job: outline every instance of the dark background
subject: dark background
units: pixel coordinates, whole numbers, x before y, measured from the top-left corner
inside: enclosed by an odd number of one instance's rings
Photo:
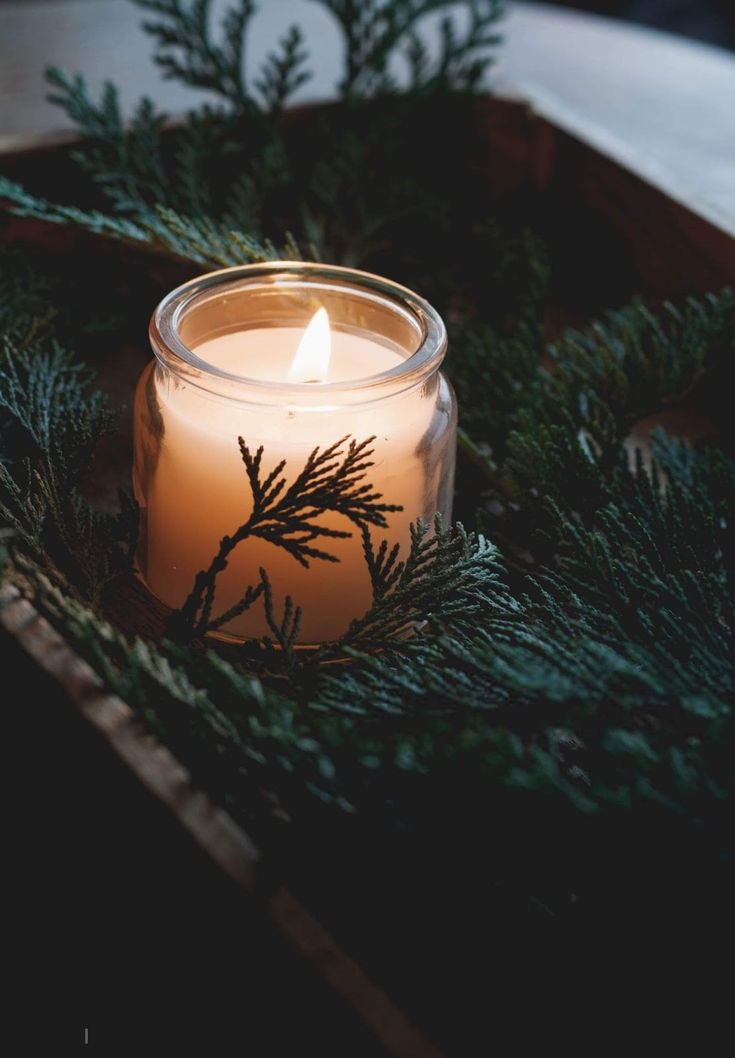
[[[621,18],[649,26],[661,28],[725,47],[735,48],[735,0],[590,0],[568,3],[561,0],[546,0],[559,6],[578,9]]]
[[[664,29],[724,47],[735,49],[735,0],[579,0],[575,3],[564,0],[545,0],[550,3],[565,7],[594,12]],[[66,0],[45,0],[49,2],[62,3]],[[0,0],[1,4],[9,0]]]

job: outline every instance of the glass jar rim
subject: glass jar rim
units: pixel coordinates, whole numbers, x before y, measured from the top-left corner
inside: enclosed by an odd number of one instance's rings
[[[279,403],[305,405],[322,404],[339,393],[341,403],[367,402],[420,385],[439,368],[447,350],[447,334],[443,320],[431,305],[408,288],[377,275],[348,267],[297,261],[273,261],[230,267],[198,276],[177,287],[163,298],[154,311],[150,321],[149,336],[155,356],[162,365],[195,386],[223,396],[233,397],[232,385],[238,386],[245,400],[260,403]],[[269,381],[229,372],[201,358],[181,339],[180,328],[184,317],[195,308],[195,303],[220,286],[223,290],[260,279],[290,285],[319,286],[338,291],[341,283],[351,284],[345,291],[382,302],[395,312],[408,315],[421,331],[419,345],[404,361],[384,371],[353,380],[319,383]]]

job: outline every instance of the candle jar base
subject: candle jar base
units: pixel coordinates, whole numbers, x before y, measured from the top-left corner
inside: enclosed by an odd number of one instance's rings
[[[135,398],[134,493],[141,510],[141,531],[137,557],[140,576],[154,596],[189,619],[196,631],[229,643],[283,634],[303,649],[340,638],[373,604],[373,581],[366,557],[367,541],[375,554],[383,542],[407,554],[412,523],[451,517],[456,435],[456,406],[451,386],[438,369],[446,347],[445,330],[436,312],[409,291],[382,279],[346,269],[316,265],[279,263],[223,270],[190,282],[164,299],[150,326],[156,360],[143,371]],[[326,382],[291,383],[287,367],[308,321],[320,307],[329,311],[333,364]],[[312,463],[336,445],[322,472]],[[350,465],[350,444],[364,446]],[[341,473],[348,481],[342,490],[332,487]]]

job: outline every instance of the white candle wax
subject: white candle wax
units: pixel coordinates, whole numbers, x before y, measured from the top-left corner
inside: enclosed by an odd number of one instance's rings
[[[289,382],[289,373],[305,330],[293,327],[254,329],[242,332],[217,336],[198,345],[195,351],[198,357],[217,368],[253,380],[272,382]],[[331,350],[325,382],[353,382],[394,368],[404,360],[401,352],[391,345],[381,343],[363,335],[331,331]],[[318,387],[319,381],[305,380]]]

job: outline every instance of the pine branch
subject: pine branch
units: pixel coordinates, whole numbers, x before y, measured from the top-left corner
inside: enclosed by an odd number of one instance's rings
[[[254,106],[248,91],[245,69],[245,51],[246,37],[255,9],[254,0],[239,0],[226,10],[222,20],[222,43],[216,43],[210,32],[211,0],[134,0],[140,7],[158,17],[143,23],[145,29],[158,43],[155,60],[162,70],[164,77],[177,79],[195,88],[201,88],[217,93],[237,111],[248,111]]]
[[[302,244],[315,247],[320,256],[358,265],[385,243],[387,222],[414,208],[423,189],[406,187],[384,216],[374,209],[372,188],[364,182],[368,168],[381,173],[391,148],[384,128],[363,145],[360,135],[330,136],[329,163],[316,162],[310,174],[297,173],[282,140],[280,123],[283,110],[308,77],[306,51],[300,28],[292,26],[249,83],[245,68],[245,44],[256,6],[252,0],[236,0],[223,14],[219,31],[214,27],[210,0],[135,0],[152,17],[144,26],[157,42],[155,58],[165,75],[219,94],[224,104],[218,109],[205,105],[173,129],[166,128],[166,118],[148,98],[140,101],[130,121],[124,120],[116,87],[106,82],[99,98],[93,97],[83,77],[49,69],[50,100],[63,108],[84,139],[72,155],[110,202],[111,213],[45,200],[0,177],[0,198],[8,199],[15,214],[70,225],[214,268],[299,254],[290,232],[296,227]],[[425,15],[457,5],[444,0],[371,0],[357,5],[351,0],[321,0],[335,14],[347,41],[347,71],[343,88],[351,100],[393,88],[389,65]],[[501,14],[501,0],[460,0],[469,12],[466,33],[455,32],[446,20],[442,56],[415,75],[409,91],[416,97],[429,91],[475,88],[489,62],[496,39],[491,29]],[[270,226],[281,234],[273,242],[265,236]],[[368,155],[376,143],[380,146],[376,159]],[[294,206],[300,188],[305,201]],[[351,208],[345,217],[345,197]]]
[[[490,608],[489,595],[501,591],[498,579],[502,568],[497,550],[483,538],[465,532],[461,524],[445,531],[438,516],[431,531],[421,521],[411,527],[410,547],[405,559],[399,559],[400,545],[389,548],[385,540],[375,551],[368,526],[362,528],[364,553],[373,588],[373,604],[365,615],[353,621],[344,637],[337,643],[323,648],[319,659],[349,650],[396,650],[401,637],[409,636],[426,622],[459,630],[472,628],[477,616]]]
[[[287,595],[284,602],[283,616],[279,621],[275,613],[272,590],[266,571],[261,568],[260,575],[264,593],[264,605],[266,620],[275,642],[283,653],[283,661],[288,669],[293,666],[294,649],[300,628],[302,613],[300,607],[295,606],[291,596]]]
[[[135,211],[142,206],[166,202],[171,194],[171,186],[164,165],[161,134],[167,116],[158,112],[150,99],[144,98],[140,101],[129,124],[124,121],[121,113],[117,89],[109,82],[105,82],[100,103],[91,100],[86,82],[80,75],[69,77],[57,68],[50,68],[45,76],[55,91],[48,95],[49,101],[61,107],[85,137],[85,146],[72,152],[72,156],[105,192],[115,209]]]
[[[72,152],[72,156],[103,190],[116,214],[145,225],[159,207],[215,221],[221,217],[221,205],[214,190],[221,187],[221,168],[228,155],[245,153],[241,141],[244,135],[257,144],[265,136],[262,160],[255,163],[254,168],[261,167],[277,138],[273,120],[259,120],[255,129],[252,118],[246,131],[241,116],[205,104],[197,111],[192,111],[174,127],[166,128],[166,115],[159,113],[149,99],[141,99],[129,121],[123,120],[117,90],[106,82],[99,103],[93,99],[82,76],[69,77],[53,67],[45,76],[56,91],[47,98],[63,108],[83,138],[83,145]],[[255,222],[257,199],[247,214],[249,223]],[[167,143],[174,146],[164,149],[164,130]]]
[[[254,815],[283,820],[284,812],[274,790],[292,790],[289,799],[294,805],[303,795],[304,788],[349,810],[334,786],[334,763],[315,737],[313,718],[297,701],[268,686],[251,673],[241,671],[213,651],[197,652],[166,642],[156,644],[126,637],[91,609],[54,586],[33,563],[20,560],[24,588],[39,608],[99,673],[107,686],[133,707],[192,771],[195,783],[205,788],[252,826]],[[263,788],[271,791],[263,802]]]
[[[729,289],[701,300],[689,298],[681,309],[667,302],[658,316],[642,303],[636,303],[595,323],[584,333],[571,331],[548,350],[554,367],[545,388],[543,414],[553,422],[559,408],[566,409],[589,435],[593,443],[603,449],[618,442],[636,421],[655,411],[674,405],[696,385],[708,370],[716,369],[735,351],[735,298]]]
[[[699,300],[689,299],[682,308],[665,304],[660,317],[638,302],[593,324],[585,332],[570,332],[546,351],[553,369],[542,366],[542,345],[534,305],[536,293],[507,338],[482,323],[467,323],[453,334],[452,380],[457,388],[466,431],[460,431],[460,452],[479,472],[492,495],[508,513],[508,501],[523,508],[503,528],[496,517],[485,523],[489,532],[506,534],[522,548],[534,550],[550,530],[545,514],[543,496],[551,496],[564,505],[564,497],[574,495],[585,510],[602,506],[611,495],[599,468],[628,465],[620,444],[638,420],[677,404],[694,388],[725,369],[735,341],[735,303],[731,290]],[[526,532],[529,515],[536,523],[533,541]]]
[[[468,0],[469,20],[464,34],[458,33],[454,20],[450,17],[443,18],[440,24],[440,52],[433,70],[423,55],[416,64],[417,48],[415,39],[409,50],[409,58],[412,68],[412,89],[425,91],[450,90],[477,92],[481,87],[489,68],[494,64],[493,51],[502,42],[502,38],[496,31],[497,24],[503,14],[503,4],[497,0]]]
[[[412,73],[412,89],[424,91],[449,88],[463,90],[476,90],[493,60],[489,51],[499,43],[499,37],[492,31],[502,16],[504,7],[502,0],[465,0],[461,5],[456,0],[318,0],[333,14],[345,38],[345,72],[339,88],[345,98],[363,97],[395,89],[390,62],[405,42]],[[469,24],[465,34],[459,36],[450,17],[443,19],[441,53],[436,63],[431,63],[418,34],[417,26],[425,16],[457,6],[466,6],[469,13]]]
[[[264,571],[261,570],[261,581],[254,586],[248,586],[240,600],[227,610],[215,617],[211,617],[211,605],[204,619],[206,623],[202,628],[208,635],[218,631],[231,621],[247,612],[262,596],[266,587],[266,579],[263,575]]]
[[[282,112],[290,99],[311,78],[311,73],[306,68],[308,54],[304,47],[304,38],[299,26],[292,26],[279,43],[280,51],[270,53],[264,63],[259,77],[255,85],[269,114],[276,117]]]
[[[369,525],[387,527],[386,514],[400,510],[397,506],[379,502],[382,497],[364,478],[372,465],[370,445],[374,437],[359,443],[346,437],[325,449],[315,448],[296,477],[288,485],[285,460],[280,461],[264,478],[262,471],[263,446],[253,454],[243,439],[239,438],[240,449],[251,492],[252,510],[245,522],[231,535],[223,537],[217,553],[207,569],[197,574],[192,590],[182,608],[170,616],[167,633],[176,641],[198,638],[222,625],[222,619],[212,617],[218,576],[226,569],[231,553],[244,541],[254,536],[284,550],[301,565],[308,568],[311,560],[338,562],[334,554],[312,545],[318,540],[349,538],[352,532],[323,525],[317,520],[328,512],[341,515],[361,530]],[[289,640],[293,632],[290,600],[288,618],[283,625],[277,624],[272,613],[268,616],[270,589],[265,574],[260,573],[269,624],[277,639]],[[261,593],[257,587],[246,588],[241,606],[250,606]]]
[[[608,804],[629,805],[647,801],[681,811],[684,803],[719,801],[733,785],[717,746],[733,738],[735,599],[726,571],[732,570],[732,498],[735,493],[735,461],[658,438],[670,467],[684,467],[687,479],[672,481],[665,493],[639,469],[626,484],[638,497],[638,512],[628,517],[611,508],[596,531],[581,530],[567,539],[559,572],[528,581],[528,593],[520,596],[508,587],[486,592],[484,612],[463,632],[425,638],[371,657],[364,656],[346,673],[325,673],[318,694],[323,708],[363,718],[363,746],[372,730],[382,734],[370,742],[371,768],[389,773],[398,758],[403,768],[431,775],[446,752],[471,765],[477,782],[483,773],[489,781],[536,790],[556,788],[584,812],[598,812]],[[449,748],[443,744],[440,732],[450,723],[455,735]],[[712,500],[712,473],[719,482]]]
[[[82,77],[71,78],[52,68],[46,76],[56,91],[48,98],[64,108],[86,140],[72,155],[109,198],[114,214],[51,203],[0,176],[0,198],[8,199],[17,215],[80,227],[84,229],[215,268],[262,260],[301,257],[300,252],[289,233],[282,248],[259,236],[263,188],[273,191],[281,180],[285,164],[275,124],[260,130],[256,139],[266,137],[260,160],[248,163],[252,171],[241,175],[223,196],[224,206],[217,215],[215,187],[221,179],[222,158],[236,150],[242,152],[243,129],[231,115],[205,106],[169,133],[177,171],[165,160],[161,136],[165,118],[147,99],[142,100],[129,123],[123,121],[116,88],[106,83],[100,102],[93,101]]]
[[[282,247],[277,247],[268,241],[261,243],[249,235],[207,218],[188,217],[160,205],[139,221],[135,221],[69,206],[56,205],[30,194],[18,185],[0,175],[0,198],[12,202],[11,211],[18,216],[35,218],[49,223],[72,224],[94,234],[103,235],[128,243],[145,246],[150,250],[213,268],[271,260],[300,259],[300,251],[291,239]]]
[[[629,480],[629,456],[622,443],[635,422],[671,405],[697,384],[725,369],[735,340],[735,300],[728,290],[701,301],[689,300],[682,310],[666,305],[661,320],[640,304],[610,315],[607,321],[593,324],[587,332],[568,334],[552,349],[555,370],[543,373],[540,382],[518,395],[517,425],[505,440],[505,458],[499,469],[488,467],[487,482],[502,511],[483,515],[484,530],[510,541],[537,561],[547,562],[558,547],[558,518],[552,514],[551,500],[568,520],[589,519],[620,495],[619,489]]]
[[[302,260],[299,248],[290,236],[283,246],[276,246],[270,240],[260,241],[247,233],[230,228],[226,223],[214,221],[206,217],[193,218],[182,215],[173,210],[160,207],[150,225],[151,241],[155,247],[156,240],[169,254],[213,268],[273,260]]]
[[[106,515],[94,510],[78,491],[99,440],[112,429],[114,417],[109,401],[101,392],[90,390],[94,374],[85,366],[74,362],[70,354],[43,333],[30,341],[16,342],[12,333],[3,335],[0,346],[0,410],[5,417],[3,433],[13,438],[13,450],[23,455],[12,460],[0,452],[0,518],[14,530],[14,544],[21,544],[88,598],[97,598],[107,583],[129,563],[137,534],[137,513],[122,497],[119,515]]]

